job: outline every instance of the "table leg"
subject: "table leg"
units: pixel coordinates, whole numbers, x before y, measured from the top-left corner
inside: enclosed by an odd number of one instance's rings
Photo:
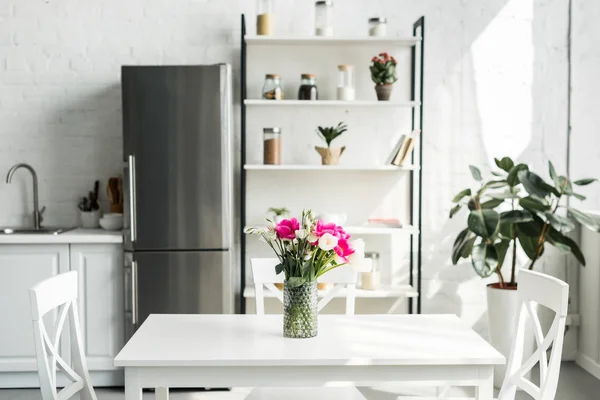
[[[169,400],[169,388],[163,387],[157,387],[159,388],[155,388],[155,396],[156,400]]]
[[[142,388],[139,384],[139,381],[135,372],[128,368],[125,368],[125,400],[142,400]]]
[[[475,390],[475,400],[493,400],[493,367],[490,366],[480,367],[479,374],[479,382]]]

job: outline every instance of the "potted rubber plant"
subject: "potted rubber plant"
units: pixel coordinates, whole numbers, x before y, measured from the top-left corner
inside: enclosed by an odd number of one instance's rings
[[[340,136],[347,131],[347,126],[341,121],[337,126],[325,127],[318,127],[316,132],[326,143],[327,147],[315,146],[316,151],[321,155],[322,161],[322,165],[334,165],[338,164],[340,156],[345,151],[345,146],[338,148],[332,148],[331,145],[332,141]]]
[[[491,172],[495,178],[485,181],[478,167],[470,166],[471,173],[477,184],[476,188],[468,188],[461,191],[453,198],[454,207],[450,210],[450,218],[454,217],[463,207],[469,209],[465,227],[458,235],[453,246],[451,260],[456,265],[461,258],[469,259],[476,273],[483,278],[496,275],[498,281],[487,286],[487,298],[491,343],[507,357],[511,346],[511,338],[515,327],[517,304],[517,268],[533,269],[547,247],[551,245],[562,252],[571,253],[584,266],[585,258],[577,243],[568,236],[578,222],[585,227],[600,232],[600,222],[592,216],[567,205],[566,200],[572,197],[581,200],[586,198],[574,191],[576,187],[590,184],[597,180],[591,178],[572,181],[569,177],[557,174],[553,165],[549,162],[550,184],[523,164],[516,164],[508,157],[494,160],[499,170]],[[528,261],[524,264],[519,264],[517,254],[519,248],[524,252]],[[501,268],[505,262],[510,262],[510,277],[505,277]],[[495,375],[495,381],[501,381],[504,376],[500,367]]]
[[[378,100],[381,101],[389,101],[393,87],[392,85],[397,81],[396,74],[396,70],[397,62],[395,58],[384,52],[372,58],[370,69],[372,81],[375,83],[375,88]]]
[[[100,207],[98,202],[99,194],[99,182],[97,179],[94,184],[94,189],[88,193],[88,197],[82,197],[78,203],[78,207],[80,211],[81,225],[82,228],[93,229],[100,227],[99,223],[100,217]]]

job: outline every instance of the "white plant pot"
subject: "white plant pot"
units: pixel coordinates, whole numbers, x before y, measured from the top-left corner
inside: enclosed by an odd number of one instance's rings
[[[101,214],[100,209],[95,211],[85,212],[81,211],[80,213],[81,223],[81,227],[87,229],[94,229],[100,227],[99,222]]]
[[[502,354],[508,361],[515,339],[517,319],[517,290],[500,289],[488,285],[487,290],[488,318],[489,320],[490,340],[492,346]],[[524,361],[535,352],[535,340],[533,336],[533,332],[528,324],[525,331],[524,350]],[[506,365],[496,365],[494,371],[494,386],[500,388],[504,380],[506,371]],[[531,379],[530,374],[526,374],[525,377]]]

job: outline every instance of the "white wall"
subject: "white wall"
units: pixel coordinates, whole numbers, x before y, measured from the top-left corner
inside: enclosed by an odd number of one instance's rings
[[[489,165],[493,156],[513,155],[544,169],[547,156],[552,158],[557,168],[564,171],[566,156],[566,1],[518,0],[429,0],[349,0],[336,2],[335,30],[341,35],[355,34],[371,15],[387,16],[393,34],[410,34],[413,21],[425,14],[427,28],[424,145],[424,282],[423,305],[425,312],[455,312],[482,331],[485,325],[484,285],[466,262],[453,268],[449,262],[450,247],[461,222],[447,220],[450,198],[471,181],[467,164]],[[40,174],[40,201],[47,206],[46,223],[68,225],[76,223],[76,198],[89,189],[94,179],[103,179],[120,171],[121,134],[119,66],[123,64],[157,64],[230,62],[239,69],[240,13],[253,13],[254,0],[112,0],[80,1],[4,0],[0,4],[0,175],[16,162],[29,161]],[[307,34],[312,28],[312,1],[276,0],[277,32],[288,34]],[[15,221],[15,215],[30,212],[30,179],[21,171],[16,188],[0,184],[0,223]]]

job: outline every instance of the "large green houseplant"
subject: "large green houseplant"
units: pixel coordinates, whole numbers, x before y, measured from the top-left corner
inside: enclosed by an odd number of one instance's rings
[[[485,181],[479,168],[470,165],[471,174],[477,183],[476,189],[467,188],[461,191],[453,199],[454,206],[449,213],[451,219],[464,207],[468,208],[467,227],[458,234],[452,250],[452,262],[456,265],[461,258],[470,259],[475,272],[483,278],[496,274],[499,282],[488,285],[487,296],[490,339],[493,346],[507,357],[510,351],[516,321],[517,301],[516,289],[517,249],[521,247],[528,259],[525,268],[533,269],[548,244],[562,251],[572,253],[581,264],[585,266],[585,258],[576,242],[566,235],[576,227],[575,221],[592,230],[600,231],[600,223],[596,218],[568,205],[568,198],[574,197],[583,201],[585,197],[575,192],[575,187],[590,184],[597,179],[583,179],[575,181],[557,174],[551,162],[549,164],[549,173],[552,183],[548,183],[524,164],[516,164],[508,157],[494,160],[499,170],[491,172],[495,178]],[[499,387],[504,377],[505,370],[501,366],[494,371],[494,382]],[[501,269],[507,258],[511,259],[510,280],[506,280]],[[525,343],[525,354],[532,354],[535,349],[534,339]]]

